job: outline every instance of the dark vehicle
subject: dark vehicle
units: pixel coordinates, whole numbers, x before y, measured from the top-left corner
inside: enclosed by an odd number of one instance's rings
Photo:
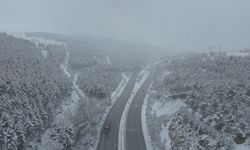
[[[105,124],[104,125],[104,131],[105,133],[109,133],[109,132],[111,128],[112,123],[113,122],[109,121]]]

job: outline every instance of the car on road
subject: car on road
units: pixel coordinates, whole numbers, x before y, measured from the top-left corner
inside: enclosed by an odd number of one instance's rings
[[[107,121],[104,125],[104,127],[103,125],[104,131],[105,133],[109,133],[110,129],[111,131],[112,122],[111,121]]]

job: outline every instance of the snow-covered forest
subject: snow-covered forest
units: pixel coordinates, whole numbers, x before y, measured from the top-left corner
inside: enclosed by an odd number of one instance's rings
[[[246,145],[238,149],[248,149],[250,144],[249,142],[250,132],[250,122],[249,118],[250,114],[250,71],[250,57],[248,51],[229,54],[224,52],[194,53],[176,57],[165,61],[161,67],[162,71],[159,72],[158,76],[153,85],[153,90],[148,102],[147,122],[149,127],[149,133],[151,136],[153,147],[161,149],[171,149],[175,150],[186,149],[236,149],[238,145]],[[163,143],[169,142],[169,147],[163,146],[161,141],[161,134],[165,134],[170,140]],[[168,132],[163,133],[162,129],[167,127]],[[169,111],[176,109],[175,113],[168,113]],[[243,55],[236,55],[240,53]]]
[[[27,40],[21,39],[2,33],[0,35],[0,102],[0,145],[1,149],[22,149],[28,141],[36,139],[37,141],[45,129],[50,127],[56,110],[56,109],[65,97],[69,96],[71,89],[71,83],[64,74],[62,74],[57,62],[61,59],[53,57],[53,54],[49,55],[48,59],[44,58],[38,47],[33,43]],[[54,49],[61,49],[61,47],[51,46]]]
[[[205,1],[197,0],[180,1],[172,0],[60,0],[0,0],[0,150],[250,150],[250,16],[250,0],[209,0]]]
[[[113,57],[111,53],[96,47],[89,51],[90,45],[83,45],[82,41],[72,40],[66,37],[60,36],[52,38],[48,35],[50,40],[46,40],[36,34],[29,34],[20,38],[0,32],[0,135],[0,148],[4,150],[30,149],[80,149],[87,150],[96,148],[99,136],[105,119],[125,88],[132,74],[139,72],[137,78],[140,82],[141,75],[139,71],[147,61],[152,64],[147,66],[154,69],[154,76],[143,105],[142,121],[143,132],[146,136],[147,148],[155,150],[175,150],[190,149],[215,150],[248,149],[250,145],[250,81],[250,57],[248,49],[240,52],[223,52],[189,53],[167,58],[163,56],[161,60],[153,57],[149,59],[132,57],[125,57],[126,53],[122,53]],[[138,92],[133,90],[133,95]],[[139,88],[135,82],[135,88]]]
[[[66,149],[75,142],[79,142],[80,134],[84,134],[88,139],[93,141],[80,140],[83,144],[95,142],[94,137],[97,136],[97,131],[100,125],[100,120],[108,105],[111,105],[111,94],[121,80],[121,72],[113,67],[110,63],[105,60],[98,62],[96,58],[78,60],[73,56],[80,56],[72,51],[73,55],[69,57],[69,73],[63,73],[65,67],[66,48],[64,44],[51,44],[18,38],[1,32],[0,37],[0,62],[1,66],[0,79],[0,96],[1,100],[0,111],[0,129],[0,141],[1,149],[21,149],[30,147],[34,149],[34,143],[44,142],[42,138],[50,131],[50,135],[51,141],[57,141],[63,144]],[[79,120],[72,126],[56,126],[57,116],[66,104],[63,104],[71,97],[72,87],[74,88],[74,79],[69,74],[76,74],[80,77],[76,81],[87,97],[80,97],[81,103],[78,109],[84,109],[78,111],[78,115],[69,117],[74,120]],[[91,61],[97,62],[91,66],[73,67],[72,59],[79,63],[91,64]],[[94,133],[86,133],[93,138],[88,138],[85,133],[75,134],[80,128],[84,128],[85,131],[93,130]],[[89,112],[91,116],[82,120],[81,114]],[[97,126],[89,126],[90,121]],[[87,103],[90,99],[93,103]],[[80,127],[84,121],[84,126]],[[100,107],[98,110],[96,107]]]
[[[0,84],[0,95],[1,99],[0,112],[0,148],[3,149],[69,149],[82,149],[86,150],[94,148],[105,117],[122,92],[128,81],[130,73],[138,66],[140,68],[140,62],[136,65],[130,60],[125,63],[114,63],[114,57],[107,56],[107,53],[92,51],[81,45],[81,41],[73,42],[68,38],[59,36],[52,40],[46,40],[41,37],[23,35],[19,36],[0,33],[0,58],[1,70],[0,75],[1,79]]]

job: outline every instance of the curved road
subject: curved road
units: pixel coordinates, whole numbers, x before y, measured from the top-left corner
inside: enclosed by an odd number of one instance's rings
[[[152,72],[150,75],[143,84],[136,94],[130,106],[127,118],[126,133],[126,149],[129,150],[146,150],[146,146],[142,130],[141,119],[141,111],[143,102],[146,95],[146,93],[151,83],[153,77],[152,76]],[[124,90],[122,94],[113,107],[107,117],[104,123],[104,124],[111,120],[112,121],[112,125],[111,129],[109,133],[105,133],[102,128],[97,147],[97,150],[118,150],[118,138],[120,122],[123,111],[126,104],[131,94],[135,84],[137,77],[137,73],[133,74],[130,80]]]
[[[130,106],[127,118],[126,133],[126,150],[146,150],[146,146],[142,129],[141,118],[142,105],[144,101],[146,94],[147,91],[152,81],[152,72],[150,75],[143,84],[136,94]]]
[[[104,124],[108,122],[108,121],[112,121],[112,126],[109,132],[110,133],[105,133],[102,128],[100,135],[97,147],[97,150],[117,150],[118,148],[118,137],[120,121],[124,108],[131,94],[135,84],[137,77],[137,73],[134,73],[131,77],[128,83],[123,92],[117,101],[112,108],[105,121],[104,120]]]

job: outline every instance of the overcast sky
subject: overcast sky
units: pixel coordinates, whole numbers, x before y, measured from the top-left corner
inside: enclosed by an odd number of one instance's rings
[[[201,48],[216,47],[219,43],[223,43],[223,48],[242,48],[246,47],[250,48],[250,0],[0,0],[0,30],[17,31],[38,31],[53,32],[111,38],[136,42],[144,42],[161,46],[185,48]]]

